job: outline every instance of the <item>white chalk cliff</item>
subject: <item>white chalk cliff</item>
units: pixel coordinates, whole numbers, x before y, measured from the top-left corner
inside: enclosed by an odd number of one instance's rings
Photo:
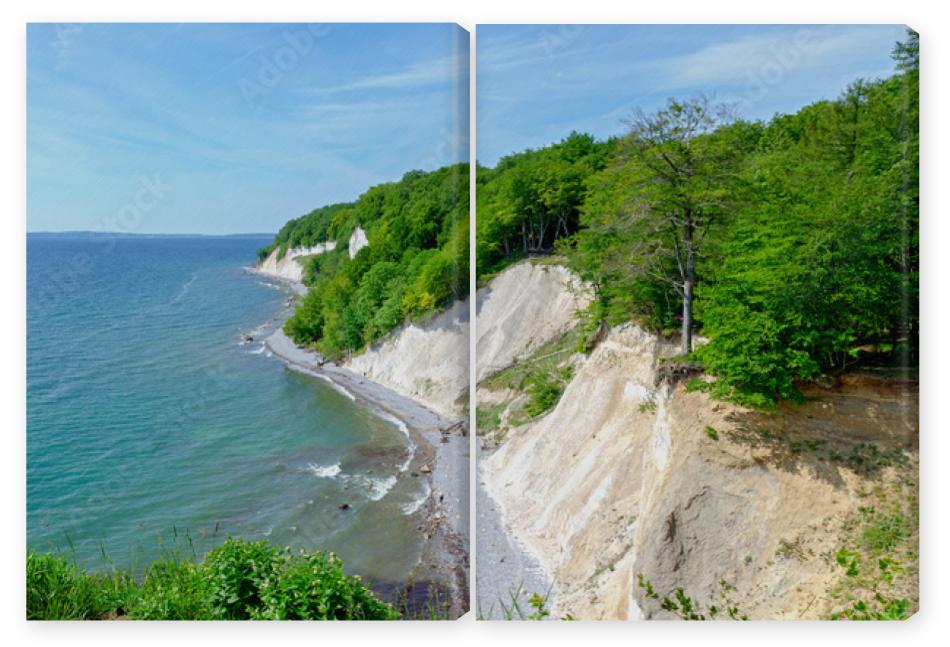
[[[871,475],[825,459],[806,449],[793,450],[760,434],[765,425],[783,427],[783,437],[806,439],[821,436],[833,444],[873,442],[884,448],[900,447],[916,462],[917,416],[908,415],[908,401],[887,388],[859,383],[808,392],[805,405],[780,407],[779,417],[760,419],[757,414],[657,378],[661,358],[677,353],[674,345],[630,323],[615,328],[580,364],[557,405],[544,416],[507,431],[507,438],[483,463],[487,489],[502,510],[509,530],[541,563],[553,581],[554,614],[584,619],[631,619],[670,616],[637,585],[641,573],[662,596],[680,587],[705,604],[720,603],[720,579],[735,587],[732,600],[752,618],[819,618],[830,612],[829,587],[842,576],[834,557],[849,523],[874,487],[895,482],[894,467],[885,467]],[[534,292],[507,286],[514,275],[525,285],[540,268],[520,267],[498,277],[485,290],[519,294],[526,304],[508,303],[505,310],[522,316],[494,317],[488,307],[478,314],[479,357],[503,365],[561,325],[532,304]],[[565,285],[561,294],[546,294],[542,303],[560,304],[552,310],[563,313],[573,295]]]
[[[300,247],[288,249],[282,258],[278,258],[280,249],[276,247],[258,267],[259,271],[275,277],[297,282],[301,282],[304,271],[304,264],[308,257],[325,253],[334,250],[336,246],[336,241],[326,241],[310,247]]]
[[[361,227],[356,227],[351,234],[348,243],[348,250],[349,258],[353,259],[360,250],[369,245],[369,243],[366,232]]]
[[[439,414],[451,418],[457,418],[467,409],[469,376],[469,299],[455,302],[452,306],[422,323],[406,323],[360,354],[354,356],[344,364],[347,368],[413,399]]]

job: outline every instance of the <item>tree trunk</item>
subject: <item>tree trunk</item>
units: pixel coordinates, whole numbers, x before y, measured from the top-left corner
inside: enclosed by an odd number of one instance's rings
[[[688,209],[684,227],[684,242],[685,264],[683,311],[682,322],[682,330],[681,351],[684,356],[692,351],[692,316],[693,292],[695,281],[695,252],[693,242],[694,227]]]

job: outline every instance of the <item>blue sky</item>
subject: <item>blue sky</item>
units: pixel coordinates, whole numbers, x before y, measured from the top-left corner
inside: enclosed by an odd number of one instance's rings
[[[603,137],[623,132],[623,119],[637,106],[649,111],[661,105],[669,96],[685,97],[700,91],[724,102],[735,103],[740,115],[748,119],[768,119],[776,113],[792,112],[815,101],[838,96],[855,78],[883,78],[894,71],[890,53],[896,40],[904,40],[904,27],[895,25],[841,26],[813,25],[480,25],[477,29],[477,157],[480,163],[493,166],[502,155],[558,141],[574,129]]]
[[[28,231],[98,230],[137,233],[227,233],[276,231],[284,222],[325,203],[352,200],[373,184],[398,179],[406,170],[429,169],[468,159],[468,34],[455,25],[305,25],[301,24],[81,25],[29,24],[27,50]]]

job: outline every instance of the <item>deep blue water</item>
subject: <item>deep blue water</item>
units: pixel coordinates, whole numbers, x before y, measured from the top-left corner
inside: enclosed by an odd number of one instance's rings
[[[318,379],[288,370],[257,341],[242,345],[242,332],[257,332],[281,310],[289,296],[287,289],[245,269],[268,238],[106,237],[75,235],[28,235],[27,474],[27,532],[31,548],[71,550],[85,566],[101,566],[103,551],[115,565],[141,568],[187,532],[199,555],[229,535],[337,551],[352,571],[380,578],[399,579],[418,558],[411,509],[420,494],[418,482],[399,473],[407,455],[407,438],[396,426],[374,415]]]

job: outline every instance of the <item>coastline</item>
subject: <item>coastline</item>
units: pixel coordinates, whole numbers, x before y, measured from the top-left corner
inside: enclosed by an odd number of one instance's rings
[[[505,617],[507,606],[509,615],[514,604],[512,598],[517,592],[517,603],[523,613],[527,615],[532,612],[527,599],[536,594],[546,599],[545,608],[550,612],[555,605],[556,597],[552,578],[543,565],[540,557],[531,552],[515,537],[508,524],[504,509],[492,495],[488,486],[484,462],[494,451],[479,447],[477,451],[476,506],[478,515],[476,526],[476,543],[479,556],[476,575],[477,611],[479,619],[489,620],[524,619],[517,616],[509,618]]]
[[[418,518],[422,547],[419,563],[406,584],[432,582],[448,590],[451,617],[459,617],[468,611],[469,551],[468,469],[469,459],[467,419],[448,419],[412,399],[341,366],[326,361],[317,352],[299,347],[283,332],[283,323],[293,312],[292,297],[261,333],[264,346],[290,368],[326,380],[353,400],[368,408],[379,416],[402,427],[416,449],[406,472],[428,481],[429,494],[424,504],[412,514]],[[248,270],[284,285],[296,295],[306,294],[306,285],[249,266]]]

